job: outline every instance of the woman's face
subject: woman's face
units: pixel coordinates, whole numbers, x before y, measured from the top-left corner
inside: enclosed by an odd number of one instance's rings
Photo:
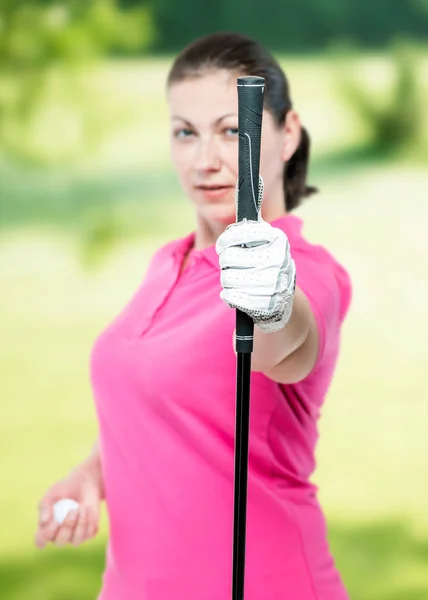
[[[168,92],[171,128],[171,148],[172,160],[184,191],[193,203],[201,217],[209,222],[225,225],[235,222],[235,187],[238,176],[238,105],[236,81],[238,76],[226,70],[212,70],[203,75],[172,84]],[[278,128],[270,112],[264,111],[263,117],[260,172],[263,177],[265,190],[263,206],[263,217],[268,221],[284,214],[283,178],[284,160],[287,160],[287,134],[286,127]]]

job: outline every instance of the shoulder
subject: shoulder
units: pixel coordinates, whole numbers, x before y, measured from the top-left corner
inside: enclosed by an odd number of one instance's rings
[[[304,236],[303,231],[304,224],[302,218],[289,214],[271,223],[273,226],[277,227],[285,232],[289,240],[291,251],[299,256],[303,263],[306,260],[328,266],[336,266],[340,269],[345,270],[333,254],[324,246],[320,244],[316,244],[310,241]]]
[[[183,237],[172,240],[160,246],[153,254],[149,263],[149,269],[158,267],[160,265],[171,259],[179,258],[184,256],[193,243],[194,237],[194,233],[190,233]]]

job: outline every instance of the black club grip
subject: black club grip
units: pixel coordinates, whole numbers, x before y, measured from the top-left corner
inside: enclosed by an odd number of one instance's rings
[[[239,77],[237,81],[238,93],[238,112],[239,146],[238,196],[237,220],[241,221],[245,218],[249,220],[257,220],[258,214],[257,206],[259,179],[260,154],[263,104],[265,78],[252,76]]]
[[[258,220],[258,197],[261,135],[265,78],[253,76],[238,77],[237,83],[238,95],[239,158],[237,213],[237,221],[248,220]],[[236,351],[242,353],[251,353],[253,349],[254,324],[252,318],[238,309],[236,315]]]

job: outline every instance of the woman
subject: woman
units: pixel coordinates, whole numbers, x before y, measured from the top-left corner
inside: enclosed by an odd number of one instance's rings
[[[101,434],[90,457],[48,490],[40,504],[40,523],[36,536],[37,545],[79,543],[96,535],[100,501],[105,498],[111,527],[101,600],[225,600],[231,597],[233,509],[233,475],[236,360],[232,343],[236,305],[253,316],[256,325],[252,378],[246,562],[246,600],[343,600],[348,598],[329,551],[324,517],[309,477],[313,471],[319,411],[331,381],[338,354],[341,326],[351,298],[348,274],[323,247],[312,245],[301,236],[301,221],[290,213],[304,197],[316,191],[306,185],[310,138],[292,108],[286,79],[276,60],[253,40],[238,34],[217,34],[195,41],[176,58],[168,78],[172,159],[182,186],[195,208],[196,232],[166,245],[154,255],[143,283],[119,317],[101,334],[92,351],[91,375]],[[238,166],[236,77],[247,74],[263,76],[266,82],[260,171],[265,182],[261,221],[234,225],[235,219],[235,188]],[[58,527],[52,519],[52,504],[64,496],[74,498],[81,506]]]

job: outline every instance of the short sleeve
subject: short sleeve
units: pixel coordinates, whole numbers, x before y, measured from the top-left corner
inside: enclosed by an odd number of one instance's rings
[[[313,246],[308,248],[299,248],[292,252],[296,267],[296,281],[297,285],[307,297],[317,324],[319,337],[319,349],[315,368],[328,355],[337,354],[340,334],[340,329],[349,307],[351,299],[351,281],[348,273],[323,247]]]

